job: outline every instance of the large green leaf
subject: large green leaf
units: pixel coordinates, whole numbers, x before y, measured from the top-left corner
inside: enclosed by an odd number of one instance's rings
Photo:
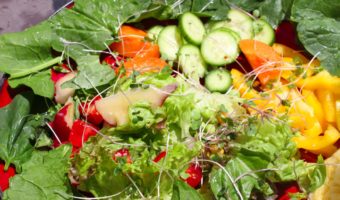
[[[11,33],[0,36],[0,71],[4,72],[8,74],[13,78],[24,76],[38,71],[56,63],[60,60],[54,59],[51,54],[51,45],[50,43],[53,36],[53,33],[48,22],[45,22],[38,25],[25,30],[25,31],[17,33]]]
[[[116,0],[118,1],[106,0],[97,1],[91,0],[76,0],[74,9],[65,9],[58,14],[51,20],[54,29],[58,37],[55,38],[53,42],[53,47],[57,50],[65,53],[75,59],[77,59],[81,56],[90,54],[87,50],[93,51],[106,49],[109,44],[113,41],[113,37],[117,32],[120,26],[127,21],[139,17],[149,6],[151,2],[150,0],[143,1],[135,0]]]
[[[36,95],[38,95],[49,98],[53,98],[54,94],[54,84],[50,76],[51,76],[51,72],[48,68],[48,70],[42,71],[38,73],[31,74],[27,76],[19,78],[13,79],[9,79],[9,83],[12,88],[15,88],[21,85],[25,85],[31,88]]]
[[[97,88],[97,87],[105,85],[111,82],[115,77],[115,71],[109,66],[100,64],[99,57],[100,56],[92,55],[88,55],[90,56],[85,56],[81,57],[77,60],[78,62],[78,71],[77,76],[73,79],[63,84],[62,87],[66,88],[69,87],[78,89],[81,88],[86,89]]]
[[[51,53],[51,40],[54,35],[50,27],[49,22],[45,22],[30,28],[22,32],[6,34],[0,37],[0,71],[10,75],[10,84],[12,87],[16,87],[20,85],[25,85],[33,89],[36,94],[49,98],[53,97],[54,89],[53,85],[50,79],[50,73],[46,71],[41,73],[38,72],[59,62],[60,62],[60,57],[54,58]]]
[[[14,98],[12,103],[5,107],[0,110],[0,159],[5,161],[7,167],[10,163],[15,164],[19,168],[20,164],[21,164],[28,160],[32,154],[33,148],[31,141],[34,137],[34,133],[28,129],[29,127],[27,123],[26,124],[30,111],[30,96],[25,95],[19,95]]]
[[[259,13],[260,17],[265,19],[267,21],[275,28],[277,27],[279,23],[287,17],[290,13],[290,8],[292,4],[293,0],[230,0],[228,1],[233,7],[237,7],[244,10],[251,12],[255,10],[259,11]]]
[[[316,0],[312,1],[304,0],[295,0],[292,7],[291,14],[291,19],[298,23],[297,29],[299,38],[301,42],[307,50],[309,52],[313,55],[317,55],[317,58],[321,61],[321,65],[331,73],[334,75],[340,76],[340,52],[339,54],[340,46],[340,11],[339,13],[340,6],[340,2],[331,0]]]
[[[329,0],[315,0],[311,1],[307,0],[295,0],[292,9],[291,13],[292,13],[291,19],[298,22],[302,20],[309,19],[321,19],[326,17],[335,19],[340,20],[340,15],[339,11],[340,7],[340,3],[339,1]]]
[[[3,199],[6,200],[16,200],[20,199],[31,200],[57,200],[72,199],[65,197],[65,194],[70,194],[71,189],[67,175],[70,166],[69,161],[69,157],[71,153],[71,146],[62,146],[49,152],[37,151],[32,154],[32,158],[22,166],[22,172],[14,177],[10,181],[10,185],[9,189],[5,191]]]
[[[298,30],[298,35],[300,40],[304,46],[311,54],[316,55],[319,60],[321,61],[321,65],[326,69],[332,74],[335,75],[340,76],[340,21],[330,18],[321,18],[323,19],[305,20],[299,22],[297,30]]]

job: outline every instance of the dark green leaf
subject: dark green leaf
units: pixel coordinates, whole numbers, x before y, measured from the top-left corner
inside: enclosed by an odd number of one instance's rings
[[[58,148],[49,152],[39,152],[37,151],[32,154],[32,158],[22,166],[22,172],[14,177],[10,180],[10,188],[4,192],[4,200],[16,200],[20,199],[31,200],[57,200],[72,199],[70,198],[64,198],[65,194],[70,194],[71,189],[67,175],[70,166],[69,161],[69,157],[71,153],[71,146],[62,146]]]
[[[100,86],[102,86],[111,82],[115,77],[115,72],[112,68],[107,65],[102,65],[99,60],[99,56],[91,55],[93,56],[85,56],[81,57],[77,60],[79,65],[78,68],[79,72],[75,78],[63,84],[62,87],[65,88],[69,87],[79,89],[79,88],[88,89],[96,88]]]
[[[32,88],[35,93],[42,96],[51,98],[54,92],[49,72],[45,72],[39,73],[39,71],[59,62],[60,58],[53,58],[51,52],[51,40],[54,34],[51,29],[48,21],[18,33],[13,33],[2,35],[0,38],[0,71],[10,75],[10,83],[13,88],[19,85],[25,85]],[[28,75],[31,76],[24,77]]]
[[[29,130],[31,128],[26,124],[30,110],[30,101],[31,97],[26,95],[17,95],[11,104],[1,109],[0,110],[0,159],[5,161],[7,167],[11,163],[16,165],[20,170],[19,166],[30,158],[33,150],[33,146],[31,141],[34,137],[34,133]]]
[[[25,31],[17,33],[11,33],[0,36],[0,58],[1,62],[0,67],[0,71],[7,73],[12,76],[24,76],[38,71],[54,64],[60,60],[54,60],[51,54],[51,38],[53,37],[53,33],[48,22],[43,23],[38,25],[25,30]]]
[[[38,95],[49,98],[53,98],[54,94],[54,84],[52,80],[51,79],[51,73],[49,69],[38,73],[31,74],[27,76],[20,78],[13,79],[9,79],[9,83],[12,88],[15,88],[21,85],[25,85],[31,88],[36,95]]]
[[[279,25],[278,24],[290,14],[290,8],[292,4],[293,0],[241,0],[231,0],[227,1],[234,7],[237,7],[246,11],[251,12],[255,10],[258,10],[261,18],[263,18],[267,21],[275,28]]]
[[[311,54],[316,55],[321,62],[321,65],[331,73],[331,74],[335,75],[340,76],[340,41],[340,21],[330,18],[320,18],[322,19],[306,20],[300,21],[297,28],[298,34],[300,40],[304,46]]]
[[[148,0],[144,1],[134,0],[119,0],[112,2],[112,0],[103,0],[99,1],[87,0],[76,0],[74,9],[65,9],[54,17],[52,21],[51,21],[58,37],[54,38],[53,46],[56,50],[61,51],[75,59],[77,59],[81,56],[90,54],[87,50],[104,50],[113,40],[112,36],[116,34],[120,26],[127,21],[139,17],[149,6],[151,2]]]
[[[299,22],[306,19],[314,19],[333,18],[339,20],[340,20],[340,13],[339,11],[340,7],[340,3],[339,1],[329,0],[315,0],[311,1],[307,0],[295,0],[293,5],[292,8],[292,14],[291,19],[295,21]]]
[[[191,11],[200,15],[203,16],[211,17],[212,20],[221,20],[229,18],[227,16],[227,15],[230,8],[228,3],[226,2],[228,1],[221,0],[207,1],[197,0],[193,0],[192,7]]]
[[[173,188],[173,192],[171,200],[203,200],[203,199],[199,193],[185,182],[180,180],[178,180],[174,182]]]

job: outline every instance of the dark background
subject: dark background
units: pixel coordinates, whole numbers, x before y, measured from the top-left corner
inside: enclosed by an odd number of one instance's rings
[[[57,10],[71,0],[0,0],[0,34],[11,32],[17,32],[22,30],[28,27],[38,23],[43,20],[47,18]]]

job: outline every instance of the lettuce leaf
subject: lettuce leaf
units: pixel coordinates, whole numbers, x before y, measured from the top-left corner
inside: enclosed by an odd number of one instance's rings
[[[132,199],[136,199],[140,198],[140,193],[135,189],[138,187],[143,196],[151,198],[158,196],[157,187],[159,186],[161,199],[170,199],[172,192],[172,188],[174,180],[178,179],[182,171],[185,170],[191,160],[200,153],[201,145],[198,143],[194,144],[189,148],[185,143],[171,143],[168,147],[167,156],[156,164],[153,160],[159,152],[166,150],[166,141],[162,142],[164,135],[160,137],[156,137],[145,141],[141,139],[125,138],[121,138],[109,136],[105,138],[100,138],[96,137],[91,139],[84,147],[78,155],[76,155],[73,161],[75,168],[80,176],[80,190],[88,191],[97,196],[101,196],[117,194],[116,198],[130,197]],[[123,159],[114,161],[112,155],[121,148],[127,148],[131,156],[132,163],[126,163]],[[125,144],[129,144],[127,147]],[[90,153],[91,157],[88,156]]]
[[[229,197],[232,199],[238,199],[241,194],[244,199],[248,199],[254,190],[260,191],[263,195],[268,197],[275,194],[269,183],[272,182],[299,181],[301,187],[306,191],[313,191],[322,185],[326,174],[323,166],[307,164],[297,158],[297,149],[295,145],[291,140],[293,134],[287,123],[277,122],[265,119],[264,121],[257,121],[250,124],[249,128],[245,129],[244,133],[237,138],[238,142],[234,144],[236,153],[226,165],[224,169],[220,168],[213,171],[210,175],[210,183],[212,191],[217,199]],[[320,159],[319,164],[324,163]]]
[[[48,152],[38,151],[33,152],[32,157],[30,160],[23,164],[21,173],[13,177],[10,181],[10,185],[9,189],[5,191],[3,198],[5,200],[15,200],[19,199],[36,200],[43,200],[47,199],[54,200],[71,199],[64,196],[71,193],[71,189],[67,175],[70,166],[69,163],[69,157],[71,153],[71,146],[62,146],[54,150]]]
[[[174,182],[173,189],[173,194],[171,200],[188,200],[186,199],[195,200],[203,200],[202,196],[194,189],[186,183],[178,180]]]

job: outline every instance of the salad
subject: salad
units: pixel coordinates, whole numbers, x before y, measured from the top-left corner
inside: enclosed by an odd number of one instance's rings
[[[178,200],[227,199],[280,199],[337,199],[339,194],[340,154],[339,148],[340,128],[340,39],[339,2],[328,0],[267,0],[263,1],[173,0],[160,1],[156,0],[76,0],[45,21],[22,32],[0,35],[0,71],[7,75],[0,92],[0,198],[4,200],[115,199],[165,199]]]

